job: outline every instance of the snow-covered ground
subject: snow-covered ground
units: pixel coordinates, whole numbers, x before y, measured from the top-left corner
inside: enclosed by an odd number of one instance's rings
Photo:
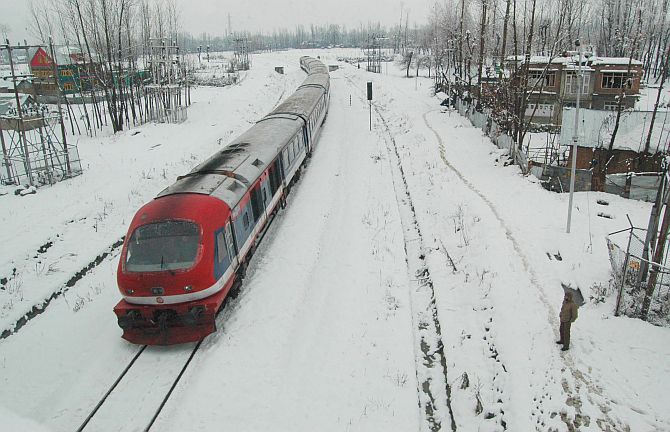
[[[454,111],[442,112],[427,79],[405,79],[393,65],[377,76],[343,63],[332,74],[332,102],[321,140],[302,177],[256,253],[239,296],[228,304],[218,319],[219,331],[205,340],[152,430],[170,431],[227,429],[256,431],[349,430],[429,430],[437,425],[461,431],[662,431],[669,430],[670,330],[614,315],[605,234],[628,227],[627,214],[636,226],[646,226],[650,205],[596,192],[576,193],[571,234],[565,234],[568,197],[543,190],[535,180],[499,160],[500,150]],[[330,65],[344,52],[314,50],[254,55],[252,67],[234,87],[195,89],[187,121],[179,125],[147,125],[113,136],[77,137],[85,174],[23,198],[10,193],[0,197],[0,279],[0,328],[9,329],[41,301],[61,291],[40,314],[0,342],[0,429],[16,431],[75,431],[139,349],[121,339],[112,308],[119,298],[115,283],[118,248],[113,246],[124,234],[133,212],[176,178],[244,130],[294,90],[304,77],[297,64],[300,55],[318,55]],[[148,349],[85,430],[116,431],[143,430],[191,349],[187,346]],[[556,344],[563,283],[580,288],[587,299],[574,326],[571,351],[561,352]],[[372,132],[365,92],[366,81],[373,81]],[[601,289],[609,290],[605,302],[591,302]],[[285,76],[274,73],[274,66],[285,66]]]

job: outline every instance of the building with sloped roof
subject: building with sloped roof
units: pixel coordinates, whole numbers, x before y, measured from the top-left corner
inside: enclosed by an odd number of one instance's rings
[[[640,95],[640,82],[642,75],[642,62],[634,59],[615,57],[600,57],[593,53],[587,53],[581,57],[581,65],[578,55],[567,55],[555,57],[541,56],[531,56],[528,63],[529,101],[525,114],[526,119],[531,118],[534,123],[561,125],[563,107],[575,107],[578,91],[580,98],[580,107],[590,109],[614,111],[618,108],[618,99],[623,90],[624,97],[622,104],[623,109],[633,108]],[[517,63],[519,67],[525,63],[525,56],[510,56],[506,58],[507,65]],[[582,75],[581,90],[577,73],[581,70]]]
[[[68,46],[54,46],[55,63],[50,53],[42,47],[30,50],[29,54],[30,58],[29,64],[31,72],[35,77],[34,82],[36,94],[53,96],[59,94],[54,77],[54,63],[58,77],[58,85],[64,94],[78,93],[84,91],[89,91],[97,87],[97,79],[93,70],[95,66],[79,48]]]

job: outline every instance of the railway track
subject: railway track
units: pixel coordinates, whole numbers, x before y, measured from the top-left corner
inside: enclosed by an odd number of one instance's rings
[[[108,421],[118,420],[118,413],[122,412],[124,417],[136,422],[132,415],[132,408],[123,405],[128,404],[136,405],[136,397],[122,397],[126,394],[141,394],[146,392],[150,393],[148,399],[153,399],[155,408],[151,412],[151,417],[147,416],[146,424],[140,429],[146,432],[150,430],[161,413],[199,349],[204,339],[198,342],[188,350],[177,350],[177,355],[181,360],[181,367],[177,367],[178,372],[175,377],[169,380],[169,388],[165,391],[166,385],[161,386],[162,391],[150,392],[151,386],[144,380],[132,380],[133,373],[140,374],[144,369],[152,370],[159,369],[163,360],[165,348],[161,347],[149,348],[145,345],[140,348],[114,382],[96,404],[76,431],[107,429],[103,426]],[[146,353],[152,352],[156,355],[156,359],[147,358]],[[145,404],[136,408],[145,413]],[[143,387],[140,389],[133,388],[133,384]],[[146,395],[141,398],[146,401]],[[138,427],[137,422],[133,426]]]
[[[137,429],[138,423],[133,423],[134,430],[150,431],[203,343],[204,338],[196,343],[164,347],[159,346],[153,347],[145,345],[141,346],[116,379],[103,394],[75,432],[102,430],[108,430],[104,425],[117,419],[119,414],[131,419],[140,417],[148,419],[145,426],[141,429]],[[141,376],[143,370],[155,371],[162,368],[161,363],[165,357],[166,351],[174,351],[181,360],[178,368],[173,365],[170,375],[175,377],[167,381],[163,379],[160,386],[161,391],[155,391],[160,395],[140,396],[153,387],[151,382],[144,379],[133,379],[133,372]],[[217,313],[216,323],[219,330],[210,336],[220,337],[223,320],[230,318],[245,293],[241,289],[245,274],[244,271],[232,287],[230,292]],[[276,214],[271,217],[263,231],[259,235],[259,248],[267,246],[261,241],[273,225],[276,218]],[[153,401],[154,407],[150,420],[145,413],[135,417],[132,411],[146,411]],[[144,360],[147,356],[151,357],[155,356],[155,361],[148,359]],[[132,387],[134,383],[143,388],[137,389]],[[183,346],[192,346],[184,351]],[[252,253],[250,261],[256,254]]]
[[[447,367],[442,338],[442,330],[435,300],[434,286],[426,259],[426,249],[397,145],[386,118],[374,103],[373,108],[382,125],[381,135],[386,145],[394,186],[397,204],[401,218],[408,271],[411,279],[416,284],[410,287],[410,296],[415,338],[415,358],[418,400],[422,416],[428,429],[433,432],[450,429],[456,432],[456,424],[451,406],[451,391],[447,375]],[[360,92],[359,99],[364,100],[362,88],[349,76],[345,76],[348,82]]]

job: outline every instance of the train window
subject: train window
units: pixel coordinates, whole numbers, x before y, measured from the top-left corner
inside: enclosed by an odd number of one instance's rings
[[[226,245],[223,231],[219,231],[216,236],[216,246],[217,250],[218,262],[221,263],[227,258],[227,249]]]
[[[125,265],[125,270],[129,272],[150,272],[185,269],[191,267],[195,262],[200,242],[200,230],[197,224],[185,221],[168,220],[138,227],[133,233],[128,243]]]
[[[249,219],[248,212],[245,212],[243,219],[243,223],[245,231],[249,226]]]

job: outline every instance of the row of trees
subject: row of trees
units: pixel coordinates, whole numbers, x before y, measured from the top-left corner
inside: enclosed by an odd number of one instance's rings
[[[582,40],[582,48],[588,43],[599,56],[627,58],[627,75],[630,76],[632,59],[640,60],[643,64],[643,80],[659,87],[642,157],[655,157],[649,154],[650,142],[662,91],[670,70],[670,29],[669,0],[598,0],[587,2],[576,0],[446,0],[436,4],[423,37],[423,45],[431,44],[438,66],[445,82],[453,81],[459,92],[471,91],[480,107],[492,107],[491,112],[498,124],[502,125],[520,147],[532,119],[525,116],[531,92],[542,91],[543,80],[529,79],[529,63],[531,55],[544,55],[550,59],[578,48],[575,41]],[[609,143],[597,152],[599,160],[594,169],[594,176],[604,185],[621,117],[626,85],[620,89],[614,126]],[[645,250],[646,255],[649,245],[655,244],[653,262],[660,263],[663,257],[670,217],[665,218],[658,241],[654,240],[662,205],[662,195],[659,191],[650,222]],[[655,268],[649,274],[640,316],[647,319],[659,269]],[[494,69],[497,65],[497,81],[488,93],[483,92],[481,85],[483,72],[487,66]],[[510,56],[515,59],[508,74],[501,67]],[[670,214],[670,203],[666,203],[666,216]]]
[[[276,30],[269,34],[236,34],[246,38],[251,50],[338,46],[368,47],[371,35],[380,36],[382,46],[404,54],[407,66],[426,67],[443,82],[454,84],[461,92],[482,81],[482,76],[495,70],[500,82],[489,99],[475,92],[479,106],[494,106],[499,121],[520,144],[528,127],[523,118],[528,101],[525,96],[536,82],[527,78],[529,54],[542,54],[552,58],[574,49],[574,40],[580,39],[602,55],[627,57],[643,60],[646,81],[659,82],[667,77],[670,40],[669,0],[594,0],[588,3],[577,0],[437,0],[433,5],[427,24],[410,27],[409,18],[401,9],[399,24],[385,28],[378,23],[349,27],[332,24],[326,25],[297,26],[291,30]],[[114,79],[115,73],[124,69],[137,70],[139,60],[148,58],[152,38],[175,39],[185,52],[232,50],[235,46],[234,37],[215,37],[205,34],[194,36],[180,30],[179,13],[174,0],[30,0],[33,32],[46,44],[49,35],[61,35],[57,43],[79,46],[89,60],[105,90],[104,102],[115,131],[136,120],[138,115],[131,94],[141,94],[141,88]],[[511,75],[503,74],[501,65],[510,54],[526,60],[514,63]],[[103,120],[98,113],[96,122]]]
[[[353,28],[335,24],[319,25],[310,25],[308,29],[302,25],[298,25],[293,29],[276,29],[267,34],[261,33],[240,32],[234,37],[230,35],[222,36],[215,36],[205,33],[195,36],[185,32],[180,34],[179,37],[187,51],[194,52],[200,47],[210,47],[211,51],[233,50],[235,46],[235,37],[243,37],[247,39],[254,50],[268,50],[310,48],[343,47],[365,47],[369,42],[370,34],[396,36],[392,29],[388,29],[379,23],[363,26],[362,24],[357,27]]]
[[[82,76],[96,83],[80,83],[80,89],[90,89],[93,113],[84,104],[86,128],[90,131],[110,121],[114,132],[123,130],[126,125],[141,123],[146,115],[147,99],[142,105],[143,87],[139,70],[146,66],[137,62],[148,57],[152,38],[169,38],[179,32],[178,13],[175,0],[30,0],[31,31],[43,44],[47,44],[50,37],[56,35],[56,43],[69,47],[76,46],[82,54]],[[104,95],[101,101],[94,89],[101,89]]]
[[[633,57],[643,61],[645,74],[652,82],[661,78],[664,52],[670,43],[670,0],[595,0],[588,2],[573,0],[443,0],[435,3],[428,24],[419,40],[424,45],[434,45],[436,50],[454,52],[454,59],[461,75],[469,62],[473,65],[499,63],[508,55],[542,54],[550,56],[574,49],[574,41],[578,39],[594,48],[599,55],[617,57]]]
[[[597,0],[587,3],[575,0],[445,0],[435,4],[428,24],[417,36],[418,46],[430,48],[442,81],[452,83],[462,96],[465,89],[473,91],[478,107],[491,107],[497,122],[505,128],[519,146],[532,123],[525,116],[531,91],[541,91],[542,80],[529,79],[529,63],[531,55],[542,55],[553,58],[576,49],[575,40],[582,40],[582,48],[589,44],[598,55],[628,58],[629,73],[632,59],[642,60],[645,81],[663,85],[668,74],[670,55],[670,31],[669,0]],[[499,79],[488,94],[482,93],[480,85],[485,70],[494,71]],[[608,151],[612,150],[621,114],[625,93],[623,87],[619,96],[619,108]],[[599,168],[603,181],[606,169],[605,162]],[[509,74],[502,73],[504,63],[512,69]],[[505,62],[512,55],[517,61]]]

